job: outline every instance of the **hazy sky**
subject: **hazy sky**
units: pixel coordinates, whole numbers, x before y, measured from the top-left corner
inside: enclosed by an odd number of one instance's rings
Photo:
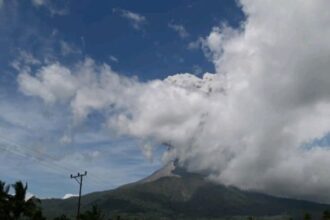
[[[1,34],[0,39],[1,55],[1,101],[0,110],[2,158],[1,174],[5,180],[23,179],[30,183],[32,193],[45,197],[74,193],[75,183],[68,178],[70,172],[88,170],[85,192],[106,189],[141,178],[161,166],[162,162],[177,158],[181,165],[192,171],[207,173],[209,179],[220,183],[279,196],[330,202],[330,195],[325,194],[330,190],[330,152],[329,147],[330,115],[330,25],[329,2],[325,0],[306,1],[302,0],[180,1],[97,1],[86,1],[77,3],[72,1],[33,0],[29,1],[3,1],[1,5]]]

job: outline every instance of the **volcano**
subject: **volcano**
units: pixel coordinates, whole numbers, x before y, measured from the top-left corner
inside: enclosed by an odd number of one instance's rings
[[[285,198],[281,198],[261,193],[241,190],[235,187],[223,185],[209,181],[205,175],[189,172],[184,168],[179,166],[177,162],[171,162],[151,175],[139,181],[125,185],[112,190],[92,193],[82,196],[82,211],[90,209],[94,205],[98,206],[107,217],[118,215],[125,216],[129,219],[219,219],[231,217],[242,217],[253,216],[263,218],[284,218],[301,219],[305,213],[309,213],[311,216],[319,218],[325,210],[330,210],[330,205],[300,200]],[[56,216],[63,214],[70,216],[74,216],[77,203],[77,198],[74,197],[66,199],[48,199],[42,200],[42,207],[46,216],[50,219]]]

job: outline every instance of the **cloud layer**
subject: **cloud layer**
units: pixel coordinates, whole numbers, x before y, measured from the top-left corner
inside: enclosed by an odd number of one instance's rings
[[[150,146],[165,143],[173,147],[163,156],[167,158],[179,158],[181,163],[189,169],[195,171],[207,172],[212,180],[246,189],[261,191],[276,195],[330,202],[330,196],[324,193],[330,190],[330,173],[326,170],[330,165],[330,150],[326,147],[312,146],[314,140],[323,138],[330,132],[330,66],[329,59],[330,55],[329,30],[330,15],[327,10],[327,0],[305,1],[286,1],[242,0],[241,5],[247,19],[238,31],[225,26],[215,27],[209,35],[202,40],[201,44],[207,56],[215,64],[216,74],[205,73],[202,79],[188,73],[170,76],[164,80],[141,82],[134,78],[125,77],[115,72],[106,64],[101,65],[89,58],[72,66],[64,66],[59,63],[46,64],[34,73],[28,68],[22,68],[18,80],[21,91],[26,95],[41,97],[49,106],[58,103],[67,105],[71,108],[75,123],[82,123],[87,116],[96,110],[105,116],[107,128],[119,135],[128,135],[140,139],[146,151],[150,152]]]

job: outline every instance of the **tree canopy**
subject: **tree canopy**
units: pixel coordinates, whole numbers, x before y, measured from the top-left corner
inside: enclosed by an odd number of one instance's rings
[[[40,201],[34,197],[28,198],[26,197],[28,185],[23,183],[19,181],[12,185],[8,185],[4,182],[0,181],[0,219],[7,220],[18,220],[22,219],[33,220],[45,220],[42,214],[41,210],[37,205]],[[10,190],[11,186],[14,190],[14,194],[10,194]]]

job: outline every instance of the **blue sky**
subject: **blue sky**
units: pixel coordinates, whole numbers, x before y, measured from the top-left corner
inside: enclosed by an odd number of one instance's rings
[[[146,159],[139,147],[140,139],[124,136],[116,136],[104,126],[102,113],[90,113],[86,120],[78,126],[71,125],[72,115],[66,104],[54,105],[44,104],[41,99],[24,95],[19,89],[17,78],[22,63],[29,64],[31,75],[43,63],[57,62],[67,66],[71,66],[87,57],[91,58],[98,63],[107,63],[113,70],[130,77],[137,77],[142,82],[154,79],[162,79],[176,73],[189,72],[200,76],[203,72],[214,72],[214,65],[197,44],[199,39],[208,35],[214,26],[227,25],[237,29],[245,17],[234,0],[223,1],[213,0],[178,0],[156,1],[149,0],[133,1],[128,0],[76,1],[62,0],[58,1],[44,0],[29,0],[25,1],[11,0],[0,0],[0,149],[0,178],[9,183],[19,180],[28,181],[30,192],[40,197],[60,197],[68,193],[75,193],[77,188],[76,183],[69,178],[69,174],[87,170],[88,174],[84,188],[84,193],[112,188],[144,177],[162,166],[161,157],[166,148],[160,146],[155,148],[153,159]]]

